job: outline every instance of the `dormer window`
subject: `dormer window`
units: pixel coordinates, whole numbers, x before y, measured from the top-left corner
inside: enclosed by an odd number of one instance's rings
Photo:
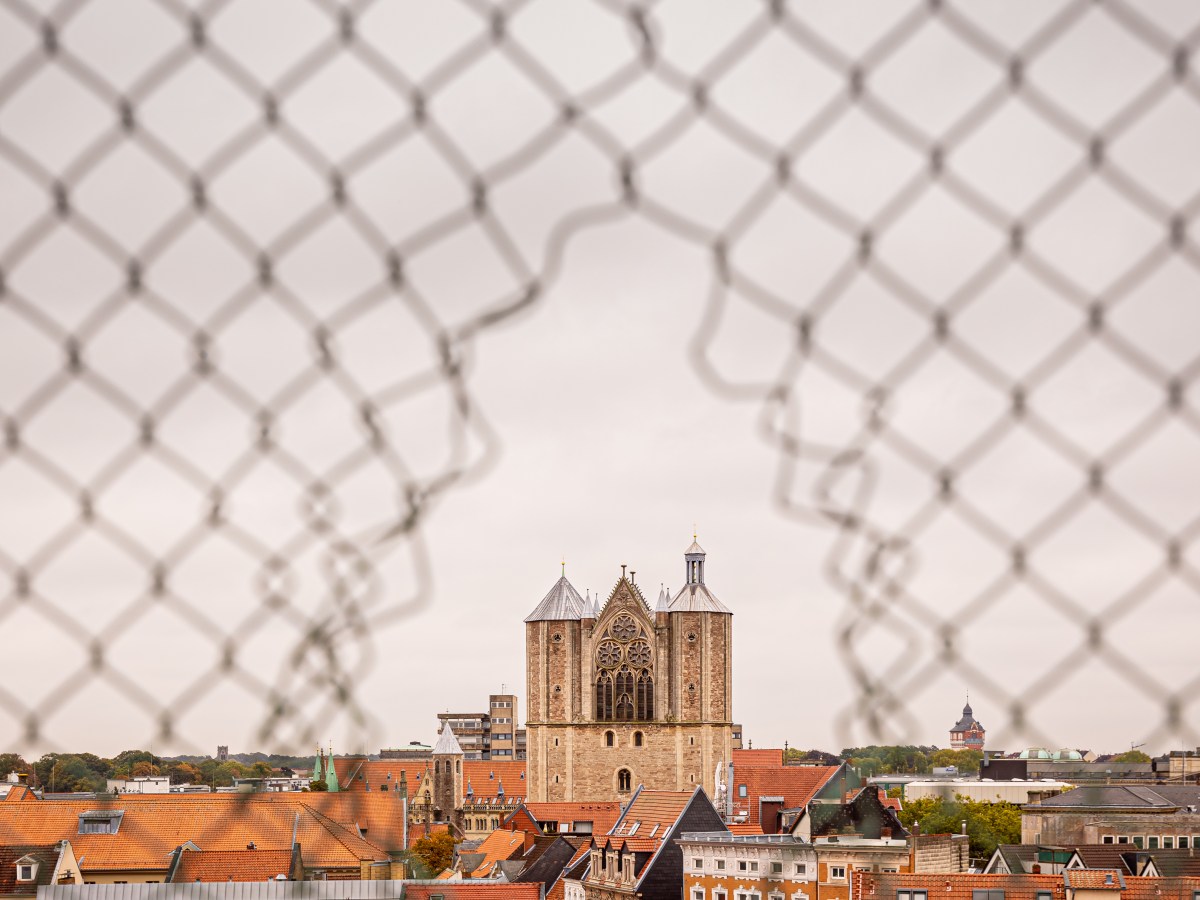
[[[87,811],[79,814],[78,829],[78,834],[117,834],[123,815],[123,810],[104,810],[100,811]]]
[[[27,856],[18,860],[16,864],[16,882],[31,882],[35,881],[39,864],[33,857]]]

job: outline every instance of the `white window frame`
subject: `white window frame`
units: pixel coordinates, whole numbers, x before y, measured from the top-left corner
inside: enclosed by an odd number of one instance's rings
[[[783,863],[780,861],[771,861],[769,874],[782,876],[783,872]]]
[[[807,876],[807,866],[805,862],[795,862],[794,867],[793,874],[800,876]]]
[[[847,867],[844,865],[829,865],[829,878],[831,881],[836,880],[846,881],[846,873]]]
[[[693,871],[698,872],[702,872],[704,868],[704,862],[703,858],[698,858],[692,857],[692,864]]]
[[[692,888],[692,892],[691,896],[692,900],[705,900],[705,893],[704,888],[700,887]]]
[[[17,876],[16,880],[19,882],[31,882],[35,880],[36,874],[36,865],[28,863],[17,864]]]
[[[714,869],[717,871],[726,871],[726,860],[722,858],[714,858]]]

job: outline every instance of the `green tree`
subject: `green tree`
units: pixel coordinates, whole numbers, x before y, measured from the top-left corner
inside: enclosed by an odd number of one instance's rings
[[[434,877],[449,867],[452,863],[456,841],[449,832],[438,832],[418,839],[413,843],[411,851],[425,867],[429,876]]]
[[[115,778],[128,778],[134,776],[134,767],[139,763],[148,763],[152,765],[156,762],[152,752],[145,750],[125,750],[115,756],[110,762],[111,775]]]
[[[985,863],[999,844],[1019,843],[1021,831],[1020,806],[1012,803],[975,801],[958,795],[953,799],[923,798],[907,801],[899,815],[902,823],[908,830],[918,823],[924,834],[959,833],[965,821],[970,844],[970,853],[973,860]]]
[[[936,767],[943,767],[954,766],[961,774],[977,774],[980,768],[983,755],[981,751],[968,749],[957,750],[949,749],[943,749],[934,753],[931,758],[932,765]]]
[[[49,773],[49,784],[51,789],[56,792],[91,791],[102,791],[106,789],[106,777],[97,773],[84,757],[89,755],[66,755],[58,757]]]
[[[254,763],[250,768],[250,773],[255,777],[263,778],[270,777],[273,771],[273,767],[267,761],[259,760]]]
[[[1142,751],[1135,749],[1131,749],[1113,757],[1113,762],[1122,763],[1148,763],[1152,762],[1152,758],[1147,754]]]
[[[13,772],[30,775],[35,773],[34,767],[18,754],[12,753],[0,753],[0,780],[4,779],[8,774]]]

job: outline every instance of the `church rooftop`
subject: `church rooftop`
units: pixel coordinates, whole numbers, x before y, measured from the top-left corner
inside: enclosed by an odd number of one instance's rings
[[[525,618],[524,622],[578,620],[583,618],[587,613],[584,600],[563,574],[531,614]]]
[[[670,603],[668,607],[669,612],[711,612],[732,614],[731,610],[718,600],[712,592],[702,583],[690,583],[685,585]]]

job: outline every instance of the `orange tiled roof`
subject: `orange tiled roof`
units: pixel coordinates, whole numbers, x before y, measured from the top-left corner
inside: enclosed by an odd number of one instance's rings
[[[783,766],[783,749],[733,749],[732,754],[732,762],[735,768],[740,765],[747,766]]]
[[[244,881],[263,881],[272,879],[281,874],[288,876],[290,872],[292,854],[290,850],[260,850],[194,851],[184,849],[173,879],[175,883]]]
[[[1090,890],[1122,890],[1123,884],[1123,875],[1116,869],[1075,869],[1064,871],[1064,878],[1072,888],[1084,888]]]
[[[897,890],[914,889],[927,891],[930,897],[936,896],[938,900],[973,900],[973,891],[982,889],[1003,890],[1005,900],[1035,900],[1037,891],[1058,891],[1054,896],[1062,898],[1063,878],[1061,874],[1011,875],[959,873],[947,874],[905,874],[856,872],[854,878],[860,889],[854,892],[865,900],[894,900]]]
[[[499,787],[503,785],[505,799],[511,801],[523,800],[527,795],[526,761],[469,760],[463,762],[463,786],[464,796],[469,782],[475,800],[494,800],[498,795]]]
[[[38,799],[36,795],[28,786],[21,784],[11,786],[3,799],[7,802],[35,801]]]
[[[747,822],[761,826],[759,802],[760,797],[783,797],[783,808],[796,808],[806,805],[835,773],[839,767],[833,766],[739,766],[735,764],[733,780],[729,787],[733,797],[733,808],[736,816],[745,815]],[[742,797],[741,785],[746,785],[746,796]]]
[[[1200,889],[1200,877],[1162,877],[1156,878],[1140,876],[1136,877],[1125,876],[1125,890],[1121,893],[1122,900],[1165,900],[1165,898],[1192,898]]]
[[[404,893],[405,900],[427,900],[435,894],[443,895],[446,900],[540,900],[542,884],[534,883],[483,882],[479,883],[457,882],[450,881],[432,884],[406,883]]]
[[[747,822],[745,823],[727,823],[727,827],[733,835],[758,835],[763,833],[760,825]]]
[[[490,877],[495,864],[503,860],[508,860],[523,853],[528,835],[521,831],[495,830],[472,852],[484,854],[484,860],[477,865],[471,873],[464,873],[466,877]]]
[[[592,834],[605,834],[613,827],[620,815],[621,805],[618,801],[612,802],[562,802],[558,803],[544,802],[526,802],[525,807],[538,823],[552,822],[569,823],[590,820],[593,824]]]
[[[360,757],[334,758],[334,767],[338,777],[339,792],[354,793],[389,793],[398,787],[402,771],[410,797],[417,791],[421,777],[428,767],[428,762],[423,760],[370,760]]]
[[[637,826],[636,837],[648,836],[656,824],[659,826],[654,836],[661,838],[679,817],[693,796],[692,792],[651,791],[642,790],[637,795],[619,824],[609,831],[611,835],[624,837],[629,835],[635,823],[641,823]]]
[[[116,799],[79,799],[0,804],[0,833],[13,843],[50,843],[67,838],[86,871],[166,870],[172,850],[191,840],[202,852],[244,850],[251,841],[262,850],[291,850],[293,831],[302,848],[304,865],[319,868],[357,868],[361,859],[387,860],[387,850],[403,850],[401,806],[390,797],[299,792],[262,794],[122,795]],[[85,812],[109,810],[123,812],[116,834],[79,834],[79,815]]]

